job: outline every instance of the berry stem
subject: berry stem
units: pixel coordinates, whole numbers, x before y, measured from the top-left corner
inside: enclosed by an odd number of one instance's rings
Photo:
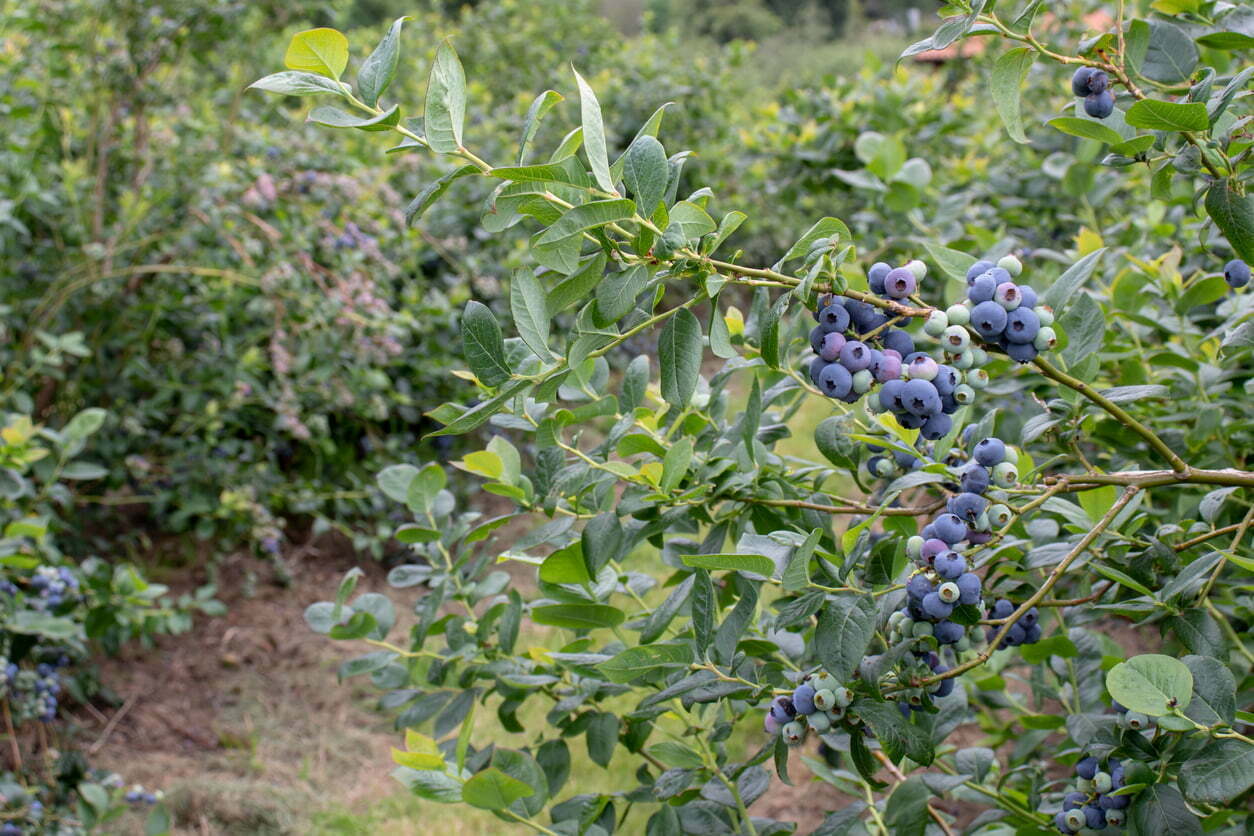
[[[1246,514],[1241,522],[1233,540],[1227,551],[1220,553],[1220,558],[1206,582],[1200,591],[1198,597],[1199,602],[1206,600],[1229,558],[1236,550],[1254,519],[1254,506]]]

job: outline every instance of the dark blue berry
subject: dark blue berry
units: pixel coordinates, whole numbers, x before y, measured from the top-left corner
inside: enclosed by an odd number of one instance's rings
[[[1225,264],[1224,273],[1225,280],[1230,287],[1235,288],[1240,288],[1249,284],[1251,280],[1251,270],[1250,266],[1240,259],[1234,259]]]
[[[1084,101],[1084,110],[1089,116],[1099,119],[1104,119],[1110,116],[1114,111],[1115,101],[1113,93],[1109,90],[1104,91],[1087,96]]]

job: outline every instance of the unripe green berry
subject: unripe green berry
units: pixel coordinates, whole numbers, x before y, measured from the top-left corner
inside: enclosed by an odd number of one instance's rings
[[[1038,305],[1032,309],[1037,314],[1041,327],[1047,327],[1053,325],[1055,321],[1055,315],[1052,308],[1046,305]]]
[[[956,651],[960,653],[967,651],[971,648],[971,643],[968,637],[964,635],[954,646]]]
[[[962,404],[969,404],[974,400],[975,392],[972,387],[964,383],[956,386],[953,395],[957,403]]]
[[[1017,469],[1014,464],[1008,461],[1004,461],[994,467],[992,473],[992,481],[998,486],[1004,488],[1008,488],[1018,484],[1019,476]]]
[[[1076,778],[1075,783],[1077,791],[1087,794],[1093,792],[1092,781],[1084,778]]]
[[[807,716],[807,721],[809,725],[816,733],[821,734],[825,733],[830,729],[832,724],[825,712],[817,711]]]
[[[806,735],[806,727],[801,723],[794,720],[786,724],[782,730],[782,734],[787,744],[791,746],[799,745],[804,739]]]
[[[988,363],[988,355],[985,350],[975,345],[972,349],[974,367],[981,367]]]
[[[847,708],[852,703],[854,696],[852,690],[846,687],[842,687],[834,690],[834,694],[836,706],[841,709]]]
[[[990,521],[987,508],[980,513],[974,524],[974,528],[978,531],[988,531],[990,527]]]
[[[948,324],[941,332],[940,336],[947,351],[954,353],[960,353],[966,351],[970,344],[970,335],[963,325]]]
[[[964,373],[964,382],[968,385],[977,390],[985,389],[990,381],[988,373],[982,368],[974,368]]]
[[[950,363],[954,368],[961,370],[969,369],[973,366],[974,354],[968,349],[963,351],[952,359]]]
[[[1104,794],[1110,792],[1112,785],[1112,778],[1107,772],[1097,772],[1092,780],[1095,791],[1099,794]]]
[[[960,596],[960,591],[956,583],[952,582],[947,582],[940,585],[937,592],[938,597],[945,603],[954,603]]]
[[[912,271],[917,281],[922,281],[927,274],[928,269],[925,263],[917,259],[913,259],[905,266]]]
[[[1012,513],[1009,507],[1001,503],[990,506],[987,510],[988,519],[991,526],[1001,528],[1008,524],[1012,518]]]
[[[1138,712],[1128,711],[1123,716],[1124,721],[1128,729],[1140,731],[1150,728],[1153,724],[1151,719],[1147,716]]]
[[[915,623],[913,619],[906,617],[901,622],[899,625],[899,630],[906,635],[913,635],[913,628]]]
[[[1077,831],[1085,827],[1086,823],[1085,815],[1082,809],[1073,809],[1065,813],[1065,820],[1067,824],[1073,831]]]
[[[813,701],[816,708],[822,711],[830,710],[835,704],[835,697],[833,691],[827,688],[820,689],[822,690],[817,690],[813,697]]]
[[[1115,827],[1122,827],[1126,822],[1126,814],[1125,810],[1112,809],[1105,811],[1106,820],[1108,825]]]
[[[914,535],[907,540],[906,547],[907,554],[911,559],[915,559],[919,558],[925,541],[923,537],[918,535]]]
[[[874,378],[872,372],[867,369],[863,369],[854,374],[852,380],[852,387],[853,391],[859,394],[864,394],[870,390],[874,382]]]
[[[947,308],[945,312],[950,325],[966,326],[970,321],[970,308],[962,304],[955,304]]]
[[[1007,255],[998,260],[997,265],[1005,270],[1015,277],[1019,276],[1022,272],[1023,268],[1022,264],[1018,258],[1013,255]]]
[[[1055,347],[1057,343],[1057,335],[1055,331],[1052,327],[1046,326],[1039,330],[1033,342],[1035,348],[1039,351],[1047,351]]]
[[[888,619],[887,623],[890,628],[894,628],[899,627],[903,619],[907,618],[906,614],[899,610],[895,610]]]
[[[933,635],[933,625],[925,621],[914,622],[912,633],[913,638],[921,638],[928,637]]]
[[[810,684],[817,690],[832,690],[841,684],[830,674],[825,671],[821,671],[814,675]]]

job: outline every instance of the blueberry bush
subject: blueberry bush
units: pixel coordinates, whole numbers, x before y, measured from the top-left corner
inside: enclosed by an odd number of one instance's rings
[[[348,38],[328,27],[297,33],[281,70],[251,85],[274,94],[319,98],[309,120],[334,129],[393,134],[397,154],[437,154],[449,163],[406,207],[414,222],[463,180],[492,184],[481,222],[490,237],[524,242],[528,260],[510,276],[507,298],[467,301],[459,323],[466,395],[429,411],[443,437],[490,429],[490,442],[453,463],[512,509],[492,516],[463,507],[440,464],[396,464],[378,473],[378,488],[411,516],[393,533],[413,554],[388,580],[414,602],[412,619],[386,594],[356,593],[357,572],[305,614],[315,631],[371,648],[342,664],[341,677],[368,675],[406,738],[393,775],[424,800],[472,805],[539,834],[793,833],[795,823],[752,810],[803,763],[839,800],[816,833],[1246,833],[1254,771],[1253,715],[1243,709],[1251,682],[1250,487],[1252,305],[1246,292],[1254,241],[1246,55],[1253,42],[1249,9],[1220,2],[1157,2],[1145,17],[1118,3],[1091,38],[1057,41],[1066,28],[1036,0],[1012,11],[986,2],[946,5],[940,28],[905,57],[977,37],[1006,50],[991,66],[982,130],[1007,143],[1068,151],[1086,164],[1040,211],[1050,230],[994,236],[929,222],[923,145],[911,159],[897,134],[860,139],[861,183],[915,228],[871,248],[838,217],[819,218],[767,266],[750,263],[733,242],[748,216],[682,176],[688,152],[664,147],[665,105],[614,144],[594,86],[574,73],[579,123],[549,146],[536,137],[563,94],[547,90],[518,112],[518,144],[506,157],[482,156],[475,143],[475,89],[449,41],[435,47],[423,102],[413,108],[388,96],[409,31],[401,18],[351,72]],[[632,762],[632,781],[612,792],[586,792],[570,745],[581,736],[592,763]],[[1042,127],[1025,117],[1024,90],[1058,89],[1068,102]],[[482,707],[527,744],[500,747],[474,718]],[[1143,216],[1105,223],[1091,199],[1106,196]],[[544,724],[520,720],[539,703]]]

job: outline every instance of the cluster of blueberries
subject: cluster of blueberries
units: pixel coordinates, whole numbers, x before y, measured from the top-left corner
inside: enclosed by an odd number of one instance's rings
[[[1052,308],[1039,303],[1037,294],[1031,287],[1014,283],[1022,268],[1017,258],[1009,256],[995,264],[985,260],[977,261],[967,272],[967,299],[964,304],[952,306],[944,312],[935,312],[932,317],[944,316],[945,320],[932,327],[941,329],[942,339],[948,351],[964,346],[965,330],[961,336],[951,327],[969,325],[986,343],[997,346],[1012,359],[1020,363],[1030,363],[1040,352],[1052,349],[1057,342]]]
[[[1064,834],[1076,834],[1086,830],[1102,830],[1108,826],[1121,827],[1126,823],[1126,811],[1131,799],[1129,795],[1118,795],[1113,793],[1124,786],[1124,768],[1117,758],[1109,758],[1104,771],[1097,757],[1088,756],[1076,763],[1075,790],[1066,794],[1061,810],[1054,817],[1055,826]]]
[[[1239,259],[1233,259],[1226,264],[1224,270],[1224,277],[1227,284],[1232,288],[1236,289],[1244,287],[1250,283],[1251,279],[1251,268],[1247,263]]]
[[[79,584],[78,580],[67,567],[39,566],[29,580],[29,586],[36,594],[29,602],[33,609],[46,610],[56,609],[77,591]],[[12,594],[17,589],[11,583],[4,589]]]
[[[810,729],[822,735],[841,723],[854,727],[861,721],[850,708],[854,698],[854,692],[840,683],[837,679],[826,672],[820,672],[805,677],[790,695],[777,696],[771,703],[764,719],[765,730],[770,734],[781,734],[788,745],[795,746],[802,743]]]
[[[1071,82],[1072,92],[1078,97],[1084,98],[1084,110],[1092,118],[1105,119],[1113,113],[1115,102],[1114,94],[1110,89],[1110,78],[1104,71],[1091,67],[1085,66],[1078,69],[1073,76]]]
[[[999,649],[1026,644],[1034,644],[1040,640],[1042,632],[1039,622],[1039,614],[1036,607],[1032,607],[1011,625],[998,647]],[[1008,619],[1018,608],[1007,599],[998,599],[988,611],[987,616],[991,619]],[[1001,627],[990,626],[986,633],[986,638],[990,643]]]
[[[131,787],[126,793],[124,797],[125,801],[132,805],[155,805],[160,799],[161,795],[159,791],[155,793],[146,790],[143,786],[136,784]]]
[[[55,719],[59,696],[62,686],[59,670],[69,664],[69,657],[63,654],[54,661],[39,663],[34,670],[20,668],[16,663],[0,658],[0,697],[8,699],[19,722],[35,718],[47,723]]]

